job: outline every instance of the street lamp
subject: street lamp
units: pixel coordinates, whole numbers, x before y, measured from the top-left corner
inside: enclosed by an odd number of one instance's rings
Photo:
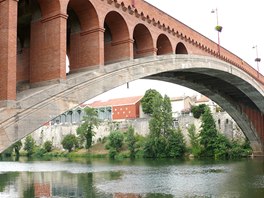
[[[256,49],[256,56],[255,61],[257,64],[257,70],[258,74],[257,72],[258,79],[259,77],[259,63],[261,60],[262,59],[258,57],[258,52],[257,45],[253,46],[253,49]]]
[[[217,24],[215,28],[215,29],[218,33],[218,54],[220,57],[220,32],[221,32],[223,27],[219,25],[218,14],[218,9],[216,8],[217,9],[212,9],[211,13],[215,13],[216,15],[216,20]]]

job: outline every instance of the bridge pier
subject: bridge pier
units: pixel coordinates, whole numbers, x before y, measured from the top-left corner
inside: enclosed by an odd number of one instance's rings
[[[16,99],[16,72],[17,38],[17,12],[18,0],[0,0],[0,47],[1,51],[0,56],[0,100],[2,103],[6,103],[4,101],[11,101]]]

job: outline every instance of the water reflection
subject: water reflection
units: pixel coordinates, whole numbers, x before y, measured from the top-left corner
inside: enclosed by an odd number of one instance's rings
[[[260,197],[264,196],[264,164],[263,159],[255,159],[232,162],[225,162],[219,163],[213,162],[185,161],[157,161],[153,160],[149,161],[131,161],[113,162],[104,160],[80,161],[41,162],[37,161],[25,162],[0,162],[0,197],[10,198],[33,197],[47,197],[64,198],[68,197],[97,198],[161,198],[184,197]]]

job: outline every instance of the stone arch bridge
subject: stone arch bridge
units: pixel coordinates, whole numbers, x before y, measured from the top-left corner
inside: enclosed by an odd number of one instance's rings
[[[125,83],[141,78],[145,78],[161,80],[179,84],[193,89],[207,96],[216,102],[228,112],[238,124],[250,141],[255,154],[263,154],[264,136],[264,77],[239,57],[180,22],[142,0],[134,1],[126,0],[0,0],[0,130],[0,152],[56,116],[91,98]],[[66,76],[66,55],[68,55],[70,63],[70,73]]]

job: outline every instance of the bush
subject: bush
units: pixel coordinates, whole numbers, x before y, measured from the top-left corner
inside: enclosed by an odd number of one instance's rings
[[[64,149],[68,150],[70,152],[72,151],[75,146],[76,148],[76,146],[78,143],[76,136],[72,134],[68,134],[70,135],[66,135],[63,139],[61,143]]]
[[[185,142],[184,137],[180,129],[176,130],[174,130],[170,133],[170,137],[168,139],[167,150],[166,155],[167,153],[167,157],[178,158],[182,158],[184,155],[186,150],[186,146]]]
[[[45,151],[46,152],[50,152],[52,149],[52,142],[50,141],[46,141],[43,146],[43,147]]]
[[[30,156],[34,153],[35,146],[35,142],[31,135],[29,135],[28,137],[27,135],[24,146],[24,150],[27,151],[27,155]]]
[[[202,105],[194,106],[192,107],[191,110],[192,113],[194,118],[199,119],[201,115],[205,112],[206,105],[204,104],[200,104]]]
[[[121,132],[117,131],[114,131],[110,133],[108,140],[109,140],[108,144],[110,148],[113,148],[117,150],[117,151],[121,151],[120,150],[123,144],[124,136]]]

